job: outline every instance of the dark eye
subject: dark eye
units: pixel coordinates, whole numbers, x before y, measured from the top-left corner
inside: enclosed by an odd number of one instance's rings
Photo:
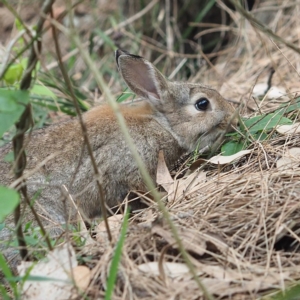
[[[195,106],[196,109],[200,111],[204,111],[208,108],[209,102],[210,101],[206,98],[200,98],[200,99],[196,101]]]

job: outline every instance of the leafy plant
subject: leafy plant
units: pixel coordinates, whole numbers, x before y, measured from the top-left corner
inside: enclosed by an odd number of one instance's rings
[[[27,91],[0,89],[0,139],[6,131],[10,129],[10,127],[14,125],[24,111],[25,107],[29,102],[29,94]]]
[[[273,113],[260,115],[247,119],[241,118],[240,132],[238,132],[227,134],[228,137],[230,137],[230,141],[226,143],[222,146],[221,150],[225,156],[232,155],[242,150],[247,148],[253,141],[261,141],[265,140],[270,137],[270,133],[279,125],[284,125],[291,124],[294,122],[283,115],[286,114],[296,109],[300,108],[299,102],[296,103],[286,108],[281,108]]]
[[[19,299],[19,295],[17,283],[13,280],[13,275],[4,257],[0,251],[0,268],[9,284],[11,289],[12,289],[14,296],[15,299]],[[11,299],[8,294],[4,286],[0,284],[0,296],[4,297],[2,298],[5,299]]]
[[[0,201],[0,223],[2,223],[6,216],[12,213],[17,205],[19,204],[20,200],[19,194],[16,191],[6,187],[2,186],[0,186],[0,196],[1,194]]]

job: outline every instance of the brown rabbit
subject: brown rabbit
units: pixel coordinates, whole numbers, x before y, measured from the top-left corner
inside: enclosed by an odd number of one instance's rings
[[[182,154],[193,151],[200,142],[200,148],[210,145],[228,128],[230,123],[236,123],[232,119],[234,110],[228,102],[213,88],[199,84],[179,82],[170,82],[149,62],[141,57],[117,50],[116,59],[119,70],[128,86],[138,95],[146,100],[135,105],[121,105],[121,110],[138,151],[155,183],[158,154],[160,150],[164,151],[166,162],[170,168]],[[66,223],[66,211],[64,203],[67,205],[68,217],[72,219],[76,213],[75,207],[67,201],[63,201],[61,186],[66,186],[85,216],[92,218],[100,215],[99,195],[90,158],[85,147],[80,125],[77,118],[69,121],[53,125],[47,128],[35,131],[25,142],[27,157],[27,167],[24,174],[30,174],[26,181],[30,199],[38,192],[40,193],[34,205],[43,220],[44,224]],[[99,169],[99,178],[104,190],[107,206],[112,207],[122,202],[129,190],[147,190],[120,130],[114,114],[109,106],[103,105],[90,110],[83,115],[95,159]],[[11,170],[11,165],[3,161],[4,156],[12,149],[11,143],[0,149],[0,185],[10,185],[14,180]],[[0,232],[2,239],[10,235],[9,230],[5,229]],[[33,218],[28,211],[23,224]],[[57,155],[52,159],[46,161],[51,154]],[[13,218],[8,218],[7,224],[11,223]]]

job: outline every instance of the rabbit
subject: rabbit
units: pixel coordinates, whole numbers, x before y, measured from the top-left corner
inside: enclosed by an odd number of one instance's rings
[[[231,131],[237,121],[234,115],[234,109],[216,90],[211,87],[196,83],[176,82],[169,81],[147,60],[139,56],[133,55],[121,50],[116,50],[115,55],[118,68],[125,82],[132,91],[145,99],[133,105],[124,104],[120,105],[120,109],[126,121],[129,132],[142,159],[150,175],[155,183],[159,151],[163,150],[167,166],[171,168],[183,154],[193,151],[200,144],[200,149],[210,145],[225,131]],[[34,206],[45,226],[56,226],[76,217],[76,207],[66,200],[61,188],[64,184],[80,209],[87,218],[93,218],[101,215],[99,194],[90,157],[85,146],[80,124],[77,119],[73,119],[34,131],[31,136],[27,136],[24,143],[27,156],[27,166],[24,172],[29,196],[31,200],[38,191]],[[120,130],[115,115],[110,106],[105,104],[94,108],[83,114],[83,120],[87,128],[88,136],[99,171],[99,179],[104,191],[106,204],[109,208],[121,204],[130,190],[147,191],[146,187],[135,162]],[[13,149],[10,143],[0,149],[0,185],[9,186],[14,180],[11,165],[3,160],[7,153]],[[5,228],[0,233],[0,239],[8,239],[12,232]],[[34,219],[29,210],[24,217],[23,224]],[[13,228],[13,219],[10,215],[5,222]]]

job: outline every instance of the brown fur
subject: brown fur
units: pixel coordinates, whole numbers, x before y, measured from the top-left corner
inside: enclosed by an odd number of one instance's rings
[[[121,110],[138,151],[154,181],[156,172],[158,154],[160,150],[164,151],[167,165],[171,167],[181,155],[194,149],[200,141],[201,148],[211,144],[227,127],[232,118],[233,110],[230,104],[226,102],[218,92],[211,88],[202,85],[167,81],[161,73],[151,64],[142,58],[133,56],[117,50],[117,62],[121,73],[128,86],[137,94],[145,97],[146,101],[133,105],[121,105]],[[74,218],[76,212],[73,206],[62,196],[61,186],[65,185],[86,217],[92,218],[101,214],[99,202],[99,195],[90,158],[88,154],[78,119],[69,121],[51,126],[34,132],[31,137],[26,139],[27,167],[24,172],[25,176],[33,172],[26,180],[29,198],[33,197],[37,191],[41,192],[35,204],[35,208],[41,216],[45,225],[65,223],[67,219]],[[109,106],[105,105],[93,109],[83,115],[93,152],[99,171],[99,179],[104,189],[107,206],[112,207],[120,204],[130,190],[146,190],[145,186],[127,145],[120,130],[114,114]],[[9,144],[0,149],[0,184],[9,185],[14,181],[10,164],[3,161],[3,157],[12,149],[13,145]],[[196,111],[194,104],[199,97],[206,97],[210,103],[206,111]],[[0,234],[2,239],[7,238],[11,233],[7,230],[2,230]],[[32,215],[28,212],[23,223],[33,220]],[[56,155],[52,160],[44,161],[52,154]],[[13,222],[10,216],[7,223],[12,226]],[[43,164],[40,168],[34,172],[38,164]]]

